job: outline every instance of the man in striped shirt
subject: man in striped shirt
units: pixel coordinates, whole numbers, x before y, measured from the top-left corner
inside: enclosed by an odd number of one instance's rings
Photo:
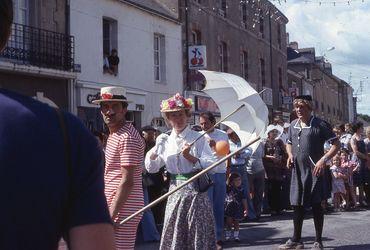
[[[140,215],[123,225],[119,225],[118,223],[144,206],[143,200],[142,181],[142,167],[144,156],[145,143],[139,133],[131,123],[126,122],[125,116],[127,112],[128,102],[126,98],[126,90],[121,87],[105,87],[101,89],[100,98],[92,102],[100,105],[103,118],[108,127],[110,133],[107,142],[105,154],[106,158],[105,171],[105,193],[112,219],[116,224],[115,232],[116,240],[116,245],[118,249],[134,249],[137,227],[141,217]]]

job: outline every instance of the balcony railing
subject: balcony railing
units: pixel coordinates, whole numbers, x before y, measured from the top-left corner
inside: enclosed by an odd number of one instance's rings
[[[60,33],[50,31],[25,25],[13,23],[12,28],[11,36],[3,52],[0,53],[0,59],[4,58],[9,61],[19,64],[29,65],[66,71],[72,71],[74,66],[74,37]]]

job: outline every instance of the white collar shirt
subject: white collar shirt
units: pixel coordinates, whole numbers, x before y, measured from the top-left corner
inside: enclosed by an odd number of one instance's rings
[[[192,130],[187,126],[182,132],[178,134],[173,130],[163,145],[163,150],[158,156],[156,160],[151,160],[150,157],[153,152],[156,152],[157,145],[150,150],[147,154],[145,160],[145,167],[149,173],[153,173],[158,172],[161,167],[165,165],[168,172],[172,174],[183,174],[193,172],[202,168],[206,168],[216,161],[211,149],[208,144],[207,140],[203,137],[196,142],[190,149],[190,154],[199,159],[199,160],[195,165],[186,159],[184,157],[181,153],[182,149],[185,144],[189,144],[199,137],[200,133]]]
[[[245,165],[250,154],[251,153],[247,150],[243,150],[245,151],[242,151],[232,157],[231,158],[231,165]],[[241,146],[240,142],[236,143],[232,142],[234,141],[229,140],[230,150],[230,152],[234,152],[240,148]]]

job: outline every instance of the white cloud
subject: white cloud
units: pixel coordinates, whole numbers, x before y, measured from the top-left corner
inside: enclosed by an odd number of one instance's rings
[[[297,41],[300,47],[315,47],[317,56],[325,54],[328,60],[332,63],[333,69],[333,73],[344,80],[348,82],[351,73],[351,84],[355,92],[359,89],[360,81],[364,82],[363,93],[363,97],[358,104],[358,113],[370,114],[370,98],[364,98],[370,96],[370,3],[367,1],[350,1],[350,5],[342,0],[337,1],[336,7],[332,5],[333,1],[321,0],[322,4],[318,5],[320,1],[310,1],[306,4],[304,0],[298,1],[291,1],[287,0],[287,4],[281,1],[282,5],[275,5],[290,19],[286,29],[290,35],[290,41]],[[329,52],[325,49],[334,46],[335,50]]]

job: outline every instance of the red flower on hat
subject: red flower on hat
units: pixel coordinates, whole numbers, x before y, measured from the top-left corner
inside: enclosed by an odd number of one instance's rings
[[[105,93],[101,95],[102,99],[104,100],[108,99],[112,99],[113,98],[113,94],[109,93]]]

